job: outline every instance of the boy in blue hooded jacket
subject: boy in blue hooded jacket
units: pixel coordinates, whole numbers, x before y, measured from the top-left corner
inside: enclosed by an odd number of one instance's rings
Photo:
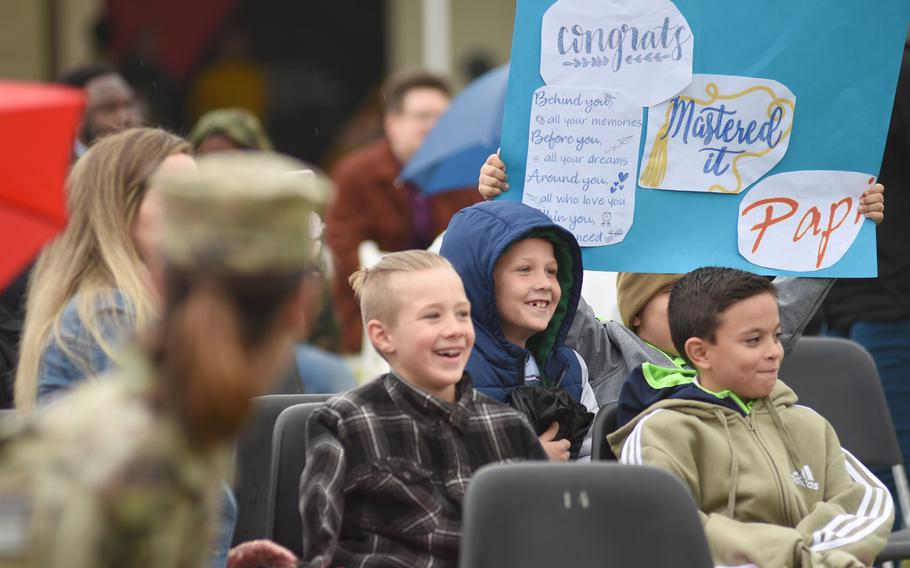
[[[480,203],[459,211],[450,221],[440,251],[453,265],[463,280],[471,307],[476,336],[475,346],[466,368],[478,391],[508,403],[515,388],[524,385],[557,385],[595,414],[597,410],[597,402],[589,384],[587,367],[579,354],[564,344],[580,299],[583,272],[579,245],[571,233],[553,222],[539,210],[516,202],[497,201]],[[551,459],[568,459],[569,441],[553,440],[559,427],[555,423],[539,438]],[[590,444],[587,440],[578,457],[590,455]]]

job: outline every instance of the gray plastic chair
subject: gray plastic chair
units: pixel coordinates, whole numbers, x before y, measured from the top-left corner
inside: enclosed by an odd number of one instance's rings
[[[896,489],[901,507],[904,529],[894,532],[885,549],[877,559],[877,563],[910,558],[910,491],[900,449],[885,396],[874,361],[868,351],[857,343],[846,339],[827,337],[805,337],[800,339],[791,353],[784,359],[780,372],[781,379],[797,393],[800,403],[817,411],[831,423],[837,433],[842,445],[867,467],[876,468],[890,467],[894,475]]]
[[[281,412],[291,406],[304,403],[323,402],[332,395],[312,394],[286,394],[261,396],[254,399],[251,418],[242,433],[237,443],[237,482],[234,489],[238,507],[238,514],[233,541],[234,545],[250,540],[267,537],[269,492],[271,479],[272,447],[273,431],[276,420]]]
[[[696,506],[688,490],[669,473],[647,466],[633,466],[614,463],[560,464],[526,463],[487,466],[479,470],[471,480],[464,505],[463,531],[459,568],[551,568],[557,566],[580,568],[594,567],[671,566],[678,568],[708,568],[713,566]]]
[[[601,406],[592,425],[592,461],[617,461],[607,441],[606,437],[617,429],[618,407],[618,402],[613,402]]]
[[[272,455],[270,493],[268,507],[268,535],[272,540],[294,552],[298,557],[302,556],[302,524],[299,509],[300,498],[299,493],[300,479],[306,462],[306,423],[312,411],[319,407],[321,403],[308,403],[290,407],[281,412],[275,423],[273,441],[274,450]]]

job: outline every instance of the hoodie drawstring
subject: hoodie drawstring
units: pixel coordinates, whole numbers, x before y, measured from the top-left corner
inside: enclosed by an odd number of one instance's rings
[[[792,467],[800,471],[804,462],[795,451],[796,446],[791,434],[782,421],[777,411],[774,403],[769,397],[765,401],[772,419],[778,431],[782,433],[786,441],[785,445]]]
[[[773,422],[778,431],[783,435],[788,456],[792,466],[796,471],[801,472],[806,461],[802,460],[795,450],[796,446],[794,442],[791,434],[784,424],[777,411],[773,400],[769,397],[765,399],[765,403],[768,409]],[[798,518],[794,519],[789,500],[785,499],[784,505],[785,509],[784,513],[791,519],[791,522],[798,522]]]
[[[731,457],[731,465],[729,475],[731,479],[727,505],[726,516],[730,518],[734,518],[734,511],[738,486],[739,468],[739,461],[734,446],[727,419],[722,410],[716,407],[713,412],[718,421],[723,425],[727,440],[729,452]]]

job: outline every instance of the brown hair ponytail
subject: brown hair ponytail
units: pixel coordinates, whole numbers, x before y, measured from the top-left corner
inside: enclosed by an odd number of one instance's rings
[[[152,343],[152,355],[159,365],[161,397],[170,400],[185,424],[191,443],[198,447],[207,447],[234,436],[240,428],[249,411],[252,398],[260,394],[264,379],[255,375],[263,371],[254,364],[254,353],[268,344],[276,344],[274,358],[285,344],[268,340],[274,335],[277,315],[286,304],[287,299],[300,283],[300,275],[275,279],[230,279],[198,276],[191,281],[180,275],[172,278],[169,288],[172,297],[162,325]]]

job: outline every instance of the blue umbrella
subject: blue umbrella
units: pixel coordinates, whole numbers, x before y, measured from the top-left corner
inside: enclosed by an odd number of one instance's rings
[[[452,102],[445,114],[441,116],[420,147],[405,167],[401,176],[404,180],[413,183],[425,194],[434,194],[465,187],[476,186],[480,167],[488,156],[499,148],[508,74],[508,65],[503,65],[481,76],[465,88]]]

